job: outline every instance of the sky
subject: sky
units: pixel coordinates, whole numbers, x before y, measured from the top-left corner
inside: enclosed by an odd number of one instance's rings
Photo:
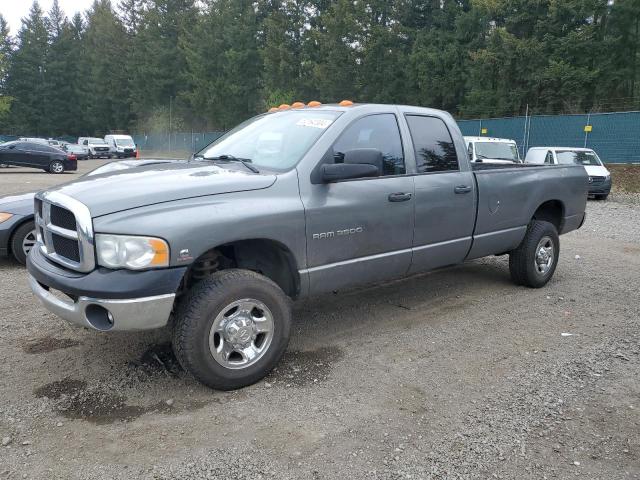
[[[16,35],[21,25],[21,18],[26,17],[32,4],[32,0],[0,0],[0,14],[2,14],[9,24],[11,35]],[[69,18],[79,11],[83,12],[92,5],[93,0],[59,0],[59,4],[65,13]],[[48,12],[54,0],[39,0],[39,4],[43,11]]]

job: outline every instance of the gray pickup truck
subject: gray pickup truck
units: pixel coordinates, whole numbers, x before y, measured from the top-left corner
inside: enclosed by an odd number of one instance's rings
[[[544,287],[555,271],[559,253],[559,235],[580,228],[585,218],[588,178],[583,166],[491,165],[469,163],[465,143],[453,118],[443,111],[407,106],[358,104],[349,106],[331,105],[290,109],[255,116],[217,140],[186,162],[152,165],[88,177],[38,193],[35,199],[37,242],[27,259],[31,289],[50,311],[74,324],[99,331],[152,329],[172,325],[174,350],[181,364],[201,382],[217,389],[235,389],[258,381],[274,367],[287,347],[290,332],[292,299],[415,274],[485,256],[508,254],[511,277],[516,283],[530,287]]]

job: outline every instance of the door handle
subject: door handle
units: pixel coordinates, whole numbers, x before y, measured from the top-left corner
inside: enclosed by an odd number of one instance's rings
[[[407,201],[411,199],[412,195],[411,193],[407,193],[397,192],[399,193],[395,193],[389,194],[388,199],[391,202],[400,202]]]
[[[467,185],[459,185],[454,188],[454,192],[457,194],[464,194],[468,193],[472,191],[472,187]]]

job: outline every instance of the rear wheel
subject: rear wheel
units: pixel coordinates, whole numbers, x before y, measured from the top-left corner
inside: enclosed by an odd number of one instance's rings
[[[60,174],[64,172],[64,165],[62,161],[58,160],[55,160],[50,163],[49,168],[49,172],[55,174]]]
[[[541,288],[550,280],[554,273],[558,262],[559,254],[559,238],[555,225],[545,221],[534,220],[529,226],[524,239],[516,249],[510,252],[509,263],[510,272],[512,279],[515,283],[533,288]]]
[[[222,390],[237,389],[257,382],[269,373],[280,359],[286,348],[289,339],[291,319],[290,301],[278,285],[266,277],[247,270],[232,269],[217,272],[196,285],[181,302],[177,312],[173,340],[174,351],[182,366],[200,382],[210,387]]]
[[[25,223],[17,228],[12,237],[11,246],[11,251],[14,257],[19,263],[24,264],[26,263],[26,258],[36,242],[36,234],[34,222],[30,220],[30,222]]]

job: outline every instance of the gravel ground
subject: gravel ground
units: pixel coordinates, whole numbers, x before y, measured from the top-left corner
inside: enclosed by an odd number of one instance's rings
[[[588,203],[588,220],[582,230],[561,237],[562,253],[555,277],[545,289],[531,290],[510,284],[506,258],[491,258],[381,286],[322,297],[297,304],[292,338],[286,358],[266,380],[237,392],[215,392],[202,387],[180,369],[169,349],[167,331],[127,334],[100,334],[74,329],[44,310],[30,295],[24,269],[6,260],[0,262],[0,478],[95,479],[308,478],[419,479],[635,479],[640,478],[640,203],[623,199]],[[0,190],[16,192],[74,178],[74,174],[60,176],[0,169]],[[82,162],[83,172],[98,162]]]

